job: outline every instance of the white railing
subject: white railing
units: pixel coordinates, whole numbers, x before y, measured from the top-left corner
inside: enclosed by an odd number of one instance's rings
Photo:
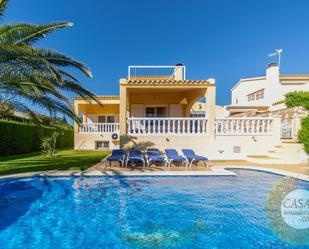
[[[79,133],[112,133],[119,132],[119,123],[83,123],[79,125]]]
[[[273,119],[269,118],[226,118],[224,119],[217,119],[215,123],[215,134],[219,136],[243,136],[250,135],[248,136],[265,135],[272,135],[272,125]]]
[[[207,118],[128,118],[127,122],[128,124],[128,134],[131,135],[195,135],[206,134],[207,124]]]

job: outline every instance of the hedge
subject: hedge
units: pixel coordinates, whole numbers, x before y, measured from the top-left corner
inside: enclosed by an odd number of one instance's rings
[[[74,139],[74,133],[72,128],[53,126],[50,127],[44,126],[39,127],[32,124],[18,122],[16,121],[0,120],[0,156],[4,156],[18,154],[33,152],[41,150],[41,138],[49,136],[55,131],[59,132],[59,135],[57,143],[57,148],[73,147]]]

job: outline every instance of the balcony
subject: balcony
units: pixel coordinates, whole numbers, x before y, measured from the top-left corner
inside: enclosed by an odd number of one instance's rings
[[[207,130],[207,118],[128,118],[127,122],[128,128],[128,135],[205,135]]]
[[[119,123],[83,123],[79,125],[79,133],[118,133],[119,131]]]
[[[260,136],[258,135],[266,136],[271,135],[273,134],[272,127],[273,119],[269,118],[226,118],[224,119],[217,119],[215,125],[215,134],[218,136]]]

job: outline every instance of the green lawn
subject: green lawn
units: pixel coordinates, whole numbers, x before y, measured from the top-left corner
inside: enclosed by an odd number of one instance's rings
[[[85,170],[101,160],[108,154],[108,152],[100,151],[75,151],[71,149],[66,149],[58,152],[56,157],[50,158],[45,156],[40,152],[12,156],[4,157],[0,158],[0,175],[18,173],[39,171],[54,170]]]

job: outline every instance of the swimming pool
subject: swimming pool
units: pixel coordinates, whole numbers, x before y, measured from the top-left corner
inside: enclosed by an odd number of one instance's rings
[[[54,178],[38,177],[19,179],[0,180],[0,248],[90,248],[94,249],[101,248],[283,248],[302,248],[283,241],[269,228],[264,208],[268,193],[274,184],[283,178],[273,174],[247,170],[234,170],[238,176],[176,177],[60,177]],[[302,188],[309,189],[309,182],[297,182]]]

